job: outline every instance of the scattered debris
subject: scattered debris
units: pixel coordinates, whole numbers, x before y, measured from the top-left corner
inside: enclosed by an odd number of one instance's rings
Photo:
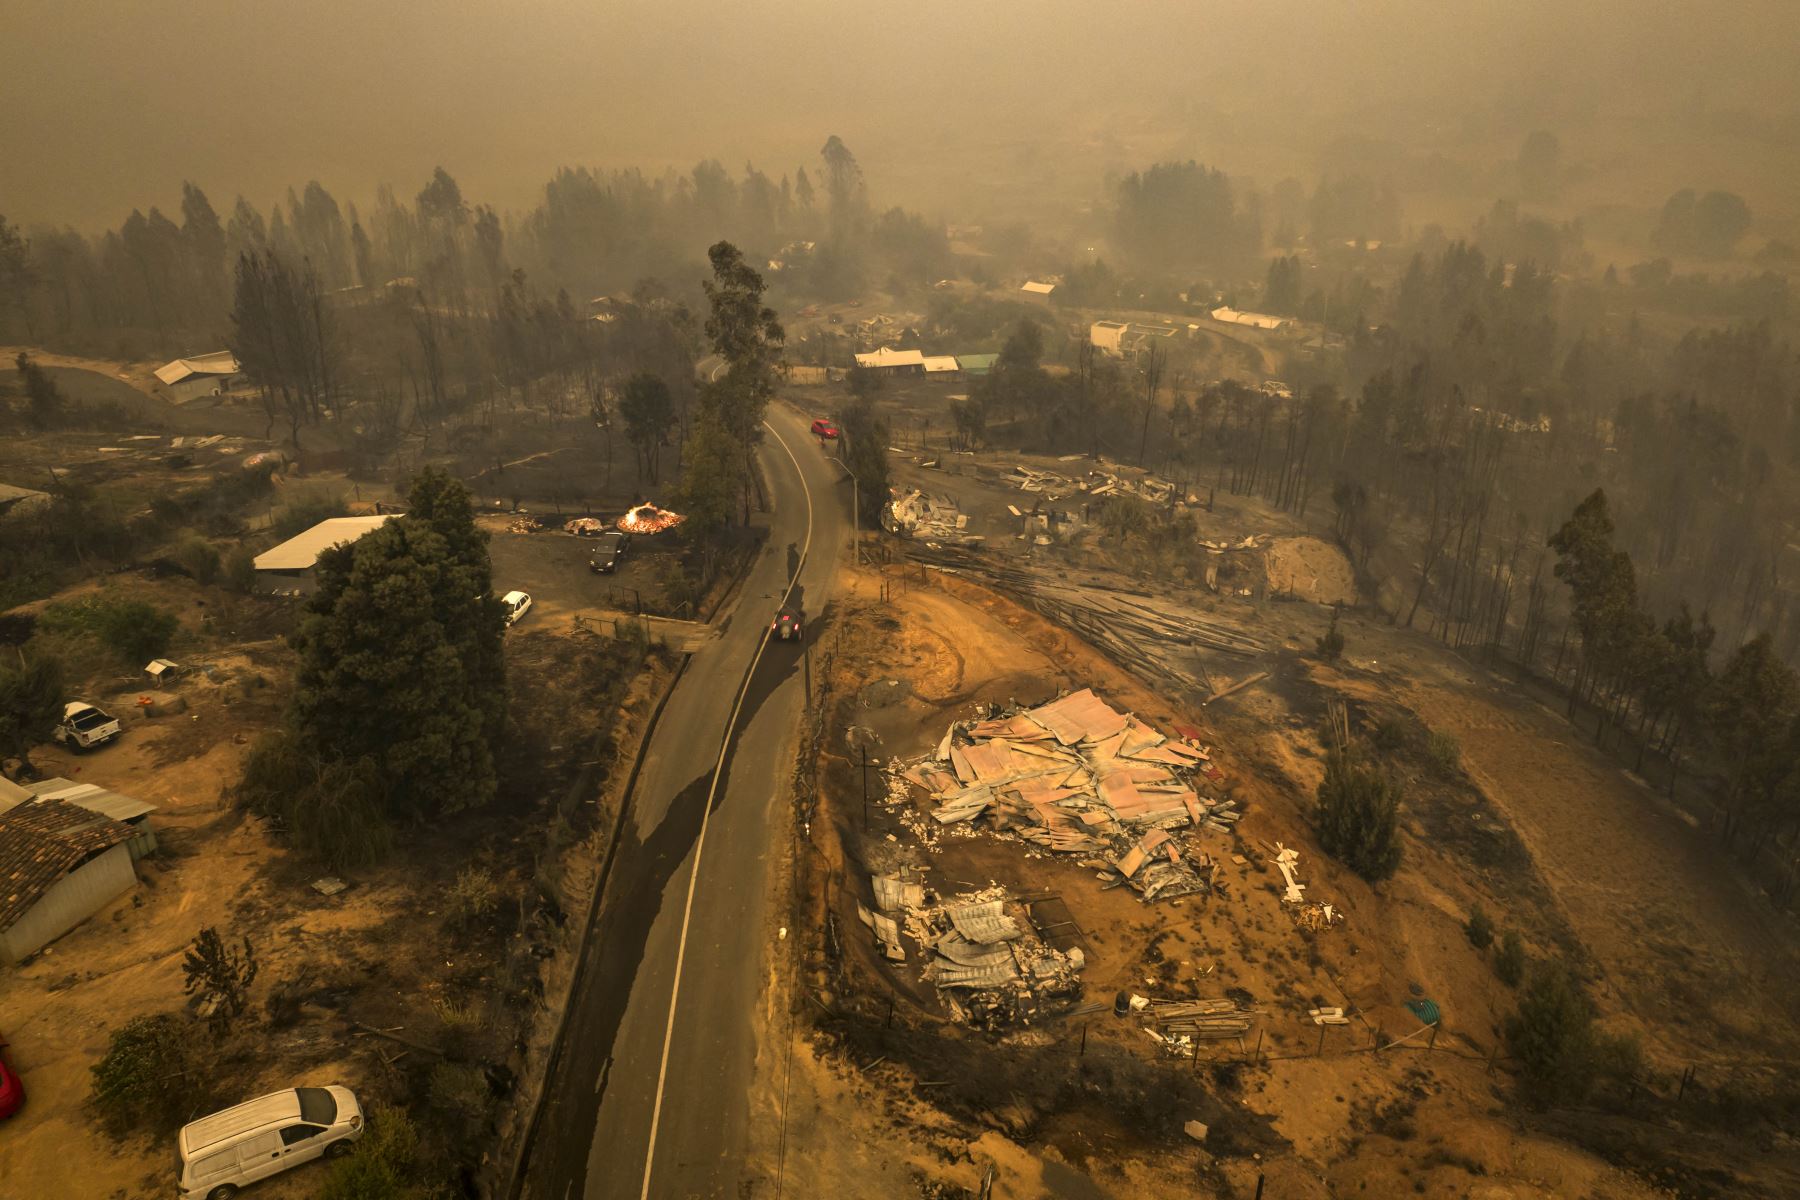
[[[1184,1132],[1195,1141],[1205,1143],[1210,1129],[1205,1123],[1195,1120],[1190,1120],[1184,1124]]]
[[[1340,1006],[1309,1009],[1309,1016],[1315,1025],[1347,1025],[1351,1022]]]
[[[1328,903],[1310,903],[1304,905],[1296,915],[1296,923],[1299,928],[1312,932],[1320,932],[1342,922],[1344,916]]]
[[[538,518],[527,515],[521,515],[514,518],[508,526],[509,531],[516,534],[530,534],[535,532],[540,528],[542,523]]]
[[[910,489],[897,495],[886,507],[882,515],[882,526],[890,532],[913,539],[962,545],[979,543],[985,540],[984,536],[967,532],[968,516],[960,511],[954,501],[932,496],[918,489]]]
[[[565,532],[575,536],[597,536],[606,529],[605,523],[599,519],[589,516],[572,518],[564,524],[563,528]]]
[[[326,897],[334,896],[346,890],[349,885],[339,877],[323,877],[311,882],[310,887],[319,894]]]
[[[1299,856],[1298,852],[1286,847],[1280,843],[1276,843],[1276,854],[1273,860],[1283,876],[1286,884],[1283,901],[1290,904],[1303,904],[1305,885],[1298,881],[1296,873]]]

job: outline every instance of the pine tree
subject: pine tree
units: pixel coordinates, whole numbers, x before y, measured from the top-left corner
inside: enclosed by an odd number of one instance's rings
[[[1328,759],[1325,776],[1319,785],[1315,815],[1322,847],[1372,883],[1390,877],[1398,867],[1402,853],[1398,817],[1401,789],[1377,767],[1359,761],[1347,750],[1332,750]]]

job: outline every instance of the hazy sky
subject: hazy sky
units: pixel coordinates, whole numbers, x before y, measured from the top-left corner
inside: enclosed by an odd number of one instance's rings
[[[876,5],[840,0],[355,0],[0,0],[0,212],[23,223],[115,224],[133,205],[175,207],[183,178],[200,183],[222,211],[240,191],[265,206],[290,184],[316,177],[345,199],[363,199],[384,179],[409,195],[440,162],[477,198],[522,207],[558,164],[686,166],[705,156],[782,172],[812,158],[827,132],[841,134],[871,168],[902,157],[916,179],[925,147],[1017,137],[1057,139],[1120,115],[1222,110],[1267,120],[1271,135],[1298,143],[1337,125],[1380,136],[1397,113],[1424,123],[1494,110],[1507,89],[1543,104],[1628,112],[1672,104],[1797,109],[1791,48],[1800,43],[1800,2],[1740,0],[1726,6],[1635,0],[1186,0],[1109,0],[902,0]]]

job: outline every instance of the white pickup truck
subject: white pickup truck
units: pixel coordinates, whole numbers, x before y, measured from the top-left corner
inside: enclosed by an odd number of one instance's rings
[[[63,720],[56,728],[54,735],[57,741],[67,744],[78,750],[86,750],[104,743],[119,735],[122,729],[118,720],[92,704],[76,701],[66,704]]]

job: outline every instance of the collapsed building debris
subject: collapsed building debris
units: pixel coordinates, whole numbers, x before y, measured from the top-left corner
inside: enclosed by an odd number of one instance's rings
[[[574,536],[597,536],[605,530],[606,526],[599,518],[585,516],[571,519],[563,524],[564,531]]]
[[[936,986],[953,1018],[982,1028],[997,1030],[1027,1025],[1054,1006],[1067,1007],[1081,998],[1080,974],[1086,963],[1081,949],[1058,950],[1041,939],[1029,919],[1022,921],[1007,911],[1012,898],[998,886],[945,901],[921,885],[896,877],[875,875],[870,880],[878,912],[858,904],[858,916],[870,928],[889,962],[906,962],[899,926],[927,952],[922,978]]]
[[[1212,795],[1207,785],[1222,778],[1211,764],[1209,748],[1162,734],[1129,714],[1117,712],[1087,688],[1045,704],[952,725],[933,754],[915,763],[891,767],[889,799],[907,799],[902,781],[917,786],[936,804],[930,815],[940,827],[970,823],[983,817],[994,831],[1053,851],[1091,855],[1103,881],[1131,886],[1145,901],[1214,891],[1216,869],[1212,857],[1171,830],[1229,832],[1241,816],[1235,802]]]
[[[1141,1009],[1151,1020],[1145,1031],[1170,1054],[1185,1054],[1199,1041],[1241,1039],[1250,1029],[1253,1017],[1261,1014],[1261,1010],[1242,1008],[1233,1000],[1221,998],[1191,1000],[1151,1000]]]
[[[957,545],[978,543],[986,539],[981,535],[967,531],[968,516],[960,511],[953,501],[931,495],[915,488],[897,494],[884,509],[882,516],[883,527],[890,532],[902,536],[932,542],[946,542]]]

